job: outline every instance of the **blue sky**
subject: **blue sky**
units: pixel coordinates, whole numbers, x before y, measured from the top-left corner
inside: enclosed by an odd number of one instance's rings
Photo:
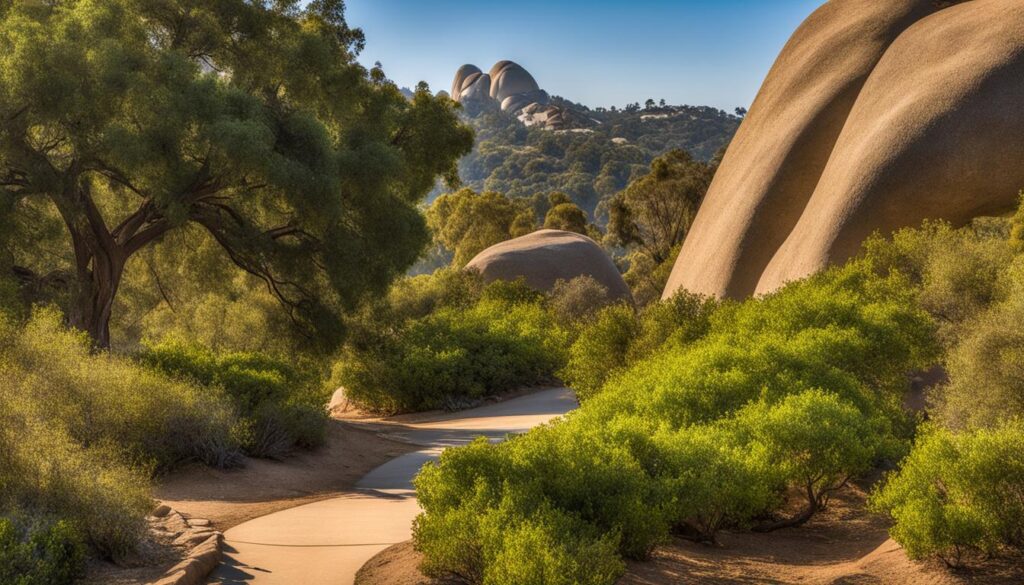
[[[547,91],[590,106],[607,106],[663,98],[673,104],[712,105],[729,111],[738,106],[748,107],[777,54],[792,32],[824,0],[548,0],[475,0],[347,0],[349,24],[364,29],[368,44],[360,60],[369,66],[379,60],[390,78],[400,85],[411,86],[424,79],[434,91],[449,88],[456,68],[470,62],[487,71],[497,60],[510,59],[526,67]]]

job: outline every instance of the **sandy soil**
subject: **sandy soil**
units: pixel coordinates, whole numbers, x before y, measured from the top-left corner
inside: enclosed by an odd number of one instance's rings
[[[865,512],[865,492],[854,486],[835,498],[828,509],[805,526],[764,534],[741,532],[721,534],[721,546],[711,547],[678,539],[657,549],[649,561],[631,562],[619,585],[663,585],[681,583],[695,583],[715,585],[780,584],[835,585],[960,585],[964,584],[1007,585],[1024,583],[1024,557],[995,559],[972,569],[951,571],[939,562],[914,562],[888,537],[886,519]],[[383,551],[364,566],[356,580],[357,585],[440,585],[444,582],[424,578],[417,570],[421,556],[406,542]]]

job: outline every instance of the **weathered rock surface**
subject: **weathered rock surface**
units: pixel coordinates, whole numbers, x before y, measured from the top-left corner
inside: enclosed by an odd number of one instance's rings
[[[579,234],[559,230],[543,229],[530,234],[494,245],[480,253],[467,264],[466,269],[479,271],[486,282],[524,278],[528,285],[538,290],[550,291],[558,280],[569,280],[586,274],[607,288],[610,297],[616,299],[632,299],[630,290],[611,260],[593,240]]]
[[[464,65],[457,71],[453,81],[451,97],[456,101],[465,105],[471,116],[484,110],[485,105],[492,104],[505,112],[519,115],[529,108],[528,119],[519,118],[527,125],[540,125],[544,128],[555,130],[592,125],[594,121],[584,116],[571,112],[566,107],[550,105],[551,99],[548,93],[541,89],[532,75],[515,62],[505,60],[497,62],[486,75],[475,65]],[[534,113],[546,106],[555,111],[541,116],[531,117]]]
[[[450,94],[454,99],[458,99],[461,94],[468,86],[466,82],[469,77],[482,75],[482,71],[474,65],[467,64],[460,67],[456,73],[452,85]]]
[[[894,42],[867,81],[802,216],[761,277],[756,292],[769,292],[788,282],[855,256],[863,240],[876,230],[886,234],[904,226],[918,225],[925,218],[940,218],[961,226],[977,216],[1006,213],[1015,207],[1024,182],[1024,1],[1020,0],[975,0],[946,9],[915,24]]]
[[[511,96],[539,91],[540,87],[532,75],[519,65],[510,61],[501,61],[492,68],[490,73],[491,79],[490,96],[500,102]]]
[[[820,178],[839,135],[868,76],[896,38],[916,22],[939,10],[940,3],[933,0],[830,0],[805,21],[783,49],[733,141],[691,229],[664,293],[669,297],[681,288],[713,296],[741,298],[753,293],[766,266],[797,223]],[[956,51],[957,39],[949,39],[944,56]]]

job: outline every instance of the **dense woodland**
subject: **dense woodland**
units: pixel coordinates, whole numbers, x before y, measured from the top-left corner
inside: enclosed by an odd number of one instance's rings
[[[608,211],[603,203],[625,188],[632,181],[647,173],[653,159],[672,150],[681,150],[706,163],[719,155],[734,134],[742,118],[708,107],[654,105],[653,99],[645,109],[636,104],[620,110],[592,109],[556,98],[554,102],[579,112],[595,123],[575,130],[550,131],[539,127],[525,127],[514,115],[493,108],[466,118],[478,136],[473,152],[459,162],[459,173],[464,185],[474,190],[500,192],[512,198],[528,198],[540,193],[563,192],[602,225],[606,224]]]
[[[890,470],[875,489],[870,506],[893,521],[892,535],[913,558],[940,558],[951,566],[976,565],[1024,546],[1024,271],[1024,208],[1013,218],[985,218],[960,229],[938,222],[870,238],[856,259],[761,298],[726,302],[682,293],[662,302],[661,290],[739,118],[710,108],[648,106],[589,113],[602,123],[589,133],[528,129],[496,111],[470,119],[455,103],[421,86],[408,98],[380,71],[356,63],[366,39],[344,20],[343,2],[110,0],[0,3],[0,584],[37,585],[75,582],[89,558],[124,560],[143,540],[154,482],[190,463],[225,469],[322,445],[328,396],[340,385],[363,410],[379,414],[463,408],[520,387],[563,382],[578,392],[582,407],[566,418],[506,442],[451,449],[416,479],[423,510],[414,528],[426,573],[476,583],[614,583],[628,559],[643,559],[671,535],[713,544],[721,529],[770,531],[811,521],[850,480],[879,468]],[[461,268],[482,249],[543,227],[576,231],[599,241],[620,266],[637,302],[612,302],[602,285],[584,276],[539,293],[519,281],[490,283]],[[911,374],[940,365],[949,375],[920,414],[901,408]]]

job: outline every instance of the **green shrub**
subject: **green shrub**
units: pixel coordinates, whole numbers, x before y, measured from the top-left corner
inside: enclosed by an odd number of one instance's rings
[[[373,346],[349,348],[339,367],[338,380],[346,389],[350,398],[370,410],[389,413],[463,406],[490,395],[550,380],[565,361],[566,338],[540,303],[509,303],[499,300],[485,299],[468,309],[443,308],[422,318],[411,320],[389,335],[384,335]]]
[[[34,516],[51,516],[62,519],[86,537],[93,548],[105,556],[121,556],[133,548],[143,530],[143,518],[152,506],[149,490],[149,470],[127,464],[122,453],[112,446],[110,439],[99,439],[92,447],[75,440],[61,419],[53,416],[46,402],[37,402],[31,394],[21,394],[27,387],[14,385],[9,371],[0,367],[0,402],[5,406],[0,412],[0,516],[14,510],[24,510]]]
[[[718,305],[714,301],[682,292],[668,300],[649,304],[638,314],[631,306],[620,304],[602,309],[590,323],[585,323],[569,351],[568,363],[561,373],[562,377],[576,392],[581,399],[586,399],[597,393],[614,374],[650,355],[667,343],[680,347],[704,337],[710,326],[710,316]]]
[[[56,425],[66,430],[72,439],[84,445],[111,444],[128,453],[131,458],[150,462],[163,470],[186,460],[198,460],[214,466],[230,466],[239,462],[239,452],[230,432],[237,422],[235,411],[221,391],[173,379],[140,366],[131,360],[109,353],[91,353],[85,336],[64,328],[56,311],[42,310],[23,326],[0,322],[0,376],[12,394],[28,399]]]
[[[568,280],[558,280],[549,294],[548,303],[556,321],[563,327],[567,329],[573,329],[590,321],[597,312],[612,302],[609,296],[608,289],[590,276],[581,276]]]
[[[996,220],[1000,229],[992,229],[991,222],[976,221],[974,225],[955,230],[947,222],[925,222],[921,228],[908,228],[897,231],[890,240],[875,235],[865,243],[865,256],[875,269],[884,272],[896,271],[908,278],[917,291],[919,303],[939,322],[941,337],[947,346],[957,342],[960,327],[1003,296],[1000,286],[1000,276],[1012,260],[1013,252],[1006,236],[1008,225],[1004,220]]]
[[[721,425],[699,425],[672,432],[663,429],[655,437],[655,442],[666,463],[659,479],[664,487],[669,507],[669,519],[681,535],[712,543],[716,542],[716,533],[725,526],[747,526],[752,519],[775,506],[780,499],[777,493],[779,474],[770,466],[768,455],[762,445],[741,442],[733,431]]]
[[[634,308],[624,304],[616,304],[600,311],[593,323],[583,328],[577,339],[570,348],[567,364],[561,373],[562,378],[576,393],[580,400],[586,400],[598,392],[612,374],[626,366],[626,356],[632,341],[636,338],[639,327]]]
[[[914,559],[935,555],[951,565],[960,565],[970,553],[995,554],[1004,546],[1024,547],[1024,423],[1017,421],[995,428],[955,434],[939,427],[931,427],[920,436],[900,470],[890,475],[884,486],[873,494],[871,502],[875,509],[891,516],[894,522],[890,534]]]
[[[719,305],[691,297],[649,308],[650,316],[636,318],[617,306],[605,310],[582,332],[571,353],[570,377],[586,392],[609,380],[566,419],[494,446],[479,442],[469,447],[446,451],[438,465],[427,466],[415,480],[423,512],[417,521],[416,540],[431,574],[455,573],[475,584],[499,574],[528,580],[544,572],[544,561],[524,543],[545,542],[546,535],[530,522],[534,514],[552,513],[581,522],[580,534],[614,535],[619,556],[642,559],[673,528],[688,536],[711,541],[722,527],[751,525],[756,518],[779,510],[788,485],[811,486],[810,500],[819,508],[847,478],[865,470],[877,457],[894,452],[911,427],[899,404],[909,384],[905,373],[933,362],[936,352],[933,320],[915,305],[915,291],[901,275],[879,276],[867,262],[857,262],[790,285],[769,297]],[[524,526],[523,544],[507,540],[504,532],[489,531],[486,519],[495,518],[502,527]],[[602,571],[594,582],[612,583],[620,570]]]
[[[279,457],[295,447],[311,448],[323,444],[327,418],[325,407],[327,400],[320,377],[308,371],[301,371],[282,361],[264,354],[235,352],[217,353],[197,345],[174,340],[169,340],[148,346],[140,355],[142,363],[155,370],[182,380],[193,381],[208,387],[223,388],[242,416],[234,434],[248,454],[260,457]]]
[[[770,462],[787,486],[798,489],[807,499],[804,510],[792,518],[783,519],[763,527],[772,528],[802,524],[827,505],[831,496],[856,476],[870,469],[892,443],[892,433],[886,421],[880,417],[869,418],[851,404],[840,399],[837,395],[816,390],[789,396],[774,405],[759,402],[745,407],[735,419],[738,430],[751,443],[762,446]]]
[[[58,521],[48,525],[33,526],[20,531],[11,519],[0,517],[0,583],[7,585],[65,585],[73,582],[84,571],[85,547],[80,533],[66,521]]]
[[[1024,417],[1024,333],[1019,325],[1024,319],[1024,257],[1020,257],[1009,268],[1004,276],[1002,285],[1007,291],[1007,299],[995,304],[961,327],[958,343],[949,350],[946,362],[950,382],[932,392],[933,414],[944,426],[955,429],[991,427],[1017,417]]]

